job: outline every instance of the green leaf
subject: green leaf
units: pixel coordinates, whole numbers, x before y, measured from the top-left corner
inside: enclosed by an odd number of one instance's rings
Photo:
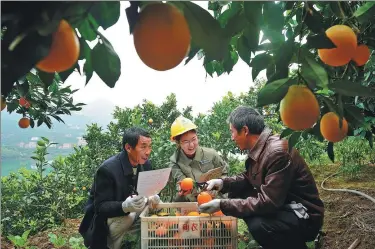
[[[92,51],[85,40],[81,39],[80,40],[81,48],[80,52],[81,50],[80,58],[82,55],[82,59],[85,58],[86,60],[83,69],[83,71],[86,76],[86,84],[88,83],[91,78],[93,74],[92,61]]]
[[[296,2],[297,1],[287,1],[286,3],[285,1],[285,5],[284,9],[287,10],[292,10],[294,5]]]
[[[294,132],[292,129],[288,128],[287,128],[283,130],[280,135],[280,139],[288,136]]]
[[[258,48],[259,43],[260,27],[255,25],[252,23],[248,23],[243,32],[243,35],[246,39],[246,44],[249,50],[250,49],[254,54]]]
[[[229,43],[231,37],[224,37],[223,29],[221,27],[218,21],[208,12],[202,8],[198,5],[191,2],[187,2],[174,2],[172,3],[181,8],[188,23],[190,29],[192,40],[197,46],[203,49],[205,53],[210,59],[214,59],[220,61],[224,59],[227,51],[227,47]]]
[[[233,1],[230,5],[231,6],[222,13],[220,15],[217,20],[220,24],[221,27],[225,27],[229,22],[232,19],[238,14],[239,14],[242,7],[240,2]]]
[[[244,9],[245,15],[248,20],[250,24],[252,24],[257,27],[260,27],[262,20],[262,8],[263,2],[253,1],[244,1]]]
[[[311,134],[315,136],[315,138],[321,142],[325,141],[324,140],[324,138],[321,133],[320,128],[320,122],[319,120],[309,132]]]
[[[365,137],[368,141],[371,148],[373,148],[373,135],[371,131],[366,131],[366,133]]]
[[[41,139],[45,141],[47,143],[49,143],[49,139],[48,139],[45,137],[41,136]]]
[[[327,152],[328,156],[333,163],[334,163],[334,144],[333,142],[329,142],[327,146]]]
[[[37,127],[38,127],[44,122],[44,118],[39,118],[37,123]]]
[[[289,137],[288,142],[288,148],[289,152],[291,151],[295,144],[297,144],[299,141],[300,135],[301,137],[301,132],[295,132]]]
[[[11,102],[7,102],[7,110],[10,114],[11,113],[17,109],[18,109],[19,105],[19,104],[18,100],[14,100]]]
[[[337,2],[331,1],[333,2],[329,2],[329,6],[331,10],[334,14],[337,17],[341,19],[345,18],[346,17],[345,14],[342,9],[341,4],[338,0]]]
[[[271,1],[269,2],[264,2],[263,10],[264,24],[266,24],[269,30],[272,30],[277,32],[281,32],[284,26],[284,22],[283,9],[281,4],[280,3],[276,4],[275,2]]]
[[[29,92],[29,88],[30,88],[28,80],[27,82],[26,80],[23,84],[19,85],[18,85],[17,89],[20,96],[26,96]]]
[[[102,2],[97,2],[93,7],[91,11],[91,13],[99,25],[105,30],[118,22],[120,15],[120,1],[100,1]]]
[[[266,70],[266,74],[267,80],[270,80],[273,75],[275,74],[276,70],[276,66],[273,63],[269,64],[269,65]]]
[[[327,49],[336,48],[336,46],[327,36],[325,32],[324,33],[314,34],[316,35],[311,35],[306,38],[307,40],[307,44],[308,48],[323,49]]]
[[[130,34],[132,34],[135,26],[139,18],[139,14],[138,9],[141,3],[141,1],[130,1],[130,6],[127,8],[125,10],[129,26],[129,30]]]
[[[209,1],[208,4],[208,9],[210,10],[217,11],[221,8],[220,4],[216,1]]]
[[[308,9],[307,13],[305,8],[303,8],[302,15],[305,17],[304,22],[311,31],[315,33],[321,33],[325,31],[325,26],[323,18],[323,16],[317,11],[312,7],[308,7]]]
[[[364,116],[362,113],[361,109],[356,106],[352,105],[344,104],[344,115],[348,122],[354,124],[358,125],[362,125],[364,122]]]
[[[273,60],[272,56],[266,53],[262,53],[255,56],[251,61],[250,65],[252,68],[252,77],[253,81],[254,81],[261,71],[265,69],[271,64]]]
[[[247,40],[245,36],[243,34],[237,41],[237,50],[239,55],[242,60],[250,66],[251,51],[248,47],[247,44]]]
[[[97,74],[106,84],[108,86],[112,88],[114,87],[121,74],[121,63],[120,59],[110,43],[104,36],[101,36],[103,43],[98,43],[92,51],[92,67]]]
[[[85,40],[92,41],[96,39],[97,37],[97,35],[96,30],[97,30],[99,26],[93,16],[89,13],[87,17],[88,18],[83,19],[81,23],[78,28],[79,32]],[[98,5],[97,3],[96,5]]]
[[[33,128],[34,128],[35,124],[34,119],[32,118],[30,118],[30,127]]]
[[[191,42],[189,53],[186,60],[185,61],[185,65],[192,59],[193,59],[196,54],[200,51],[200,48],[196,46],[192,43]]]
[[[352,82],[348,80],[338,80],[328,85],[329,88],[337,93],[341,94],[345,96],[356,96],[371,97],[375,97],[375,91],[368,87],[362,85],[358,83]]]
[[[326,105],[330,111],[337,113],[338,113],[338,109],[337,107],[330,98],[326,97],[322,95],[318,95],[318,98],[322,99],[326,104]]]
[[[337,97],[338,110],[339,122],[339,127],[341,130],[342,126],[342,125],[344,114],[343,104],[342,97],[343,96],[339,95]]]
[[[312,58],[309,56],[303,56],[303,58],[301,70],[301,74],[305,80],[306,80],[310,87],[310,88],[314,89],[316,84],[317,85],[322,88],[326,88],[328,84],[328,75],[325,69],[320,65]]]
[[[43,83],[44,85],[44,89],[48,89],[48,87],[52,84],[55,77],[55,73],[49,73],[42,71],[38,71],[38,75],[40,79]]]
[[[229,74],[232,70],[234,66],[237,62],[238,60],[238,56],[237,52],[233,51],[228,51],[228,54],[226,58],[223,63],[223,67],[225,71]]]
[[[362,24],[367,22],[370,21],[375,14],[375,2],[371,1],[369,1],[367,2],[356,10],[353,15],[355,17],[357,17],[358,21]]]
[[[239,12],[237,12],[234,16],[230,18],[225,26],[224,32],[225,34],[225,36],[231,37],[237,34],[243,30],[248,24],[247,20],[243,11]]]
[[[258,92],[257,99],[257,107],[259,107],[275,103],[279,103],[283,98],[286,94],[290,86],[296,83],[298,79],[292,78],[283,78],[267,84]]]

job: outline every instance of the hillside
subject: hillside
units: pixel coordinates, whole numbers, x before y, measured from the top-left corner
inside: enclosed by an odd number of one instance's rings
[[[75,146],[85,144],[81,137],[85,134],[87,126],[93,123],[96,123],[105,129],[107,124],[112,120],[110,114],[114,107],[108,100],[104,105],[104,100],[97,100],[90,103],[79,113],[72,113],[72,116],[67,115],[61,116],[65,123],[54,122],[51,130],[43,124],[43,126],[26,129],[20,129],[17,125],[20,115],[14,113],[10,114],[6,112],[1,112],[1,175],[5,176],[21,167],[31,168],[34,163],[30,157],[35,149],[37,140],[41,137],[46,137],[57,144],[49,150],[50,154],[47,159],[51,160],[60,155],[64,156],[70,154]]]

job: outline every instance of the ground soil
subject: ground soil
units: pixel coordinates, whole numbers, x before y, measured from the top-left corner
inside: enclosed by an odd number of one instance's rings
[[[320,187],[322,181],[328,176],[337,171],[340,166],[332,164],[331,165],[317,166],[311,167],[325,205],[325,219],[323,229],[324,234],[321,248],[326,249],[347,249],[357,238],[360,243],[355,249],[375,249],[375,204],[363,197],[352,193],[327,191]],[[369,195],[375,198],[375,165],[368,165],[363,168],[358,178],[353,180],[340,175],[332,177],[325,182],[324,188],[345,188],[360,191]],[[39,233],[31,237],[29,245],[33,245],[41,249],[50,249],[55,247],[49,242],[48,233],[54,233],[67,238],[74,236],[79,237],[78,230],[80,219],[71,219],[66,221],[64,226]],[[10,243],[2,238],[1,241],[1,248],[8,249],[14,248]]]

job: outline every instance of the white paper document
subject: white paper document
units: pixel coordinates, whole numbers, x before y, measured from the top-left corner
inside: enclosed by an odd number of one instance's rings
[[[139,173],[137,187],[137,191],[140,196],[150,197],[151,196],[159,193],[166,185],[169,179],[170,171],[171,173],[171,168],[166,168],[162,169],[148,171],[144,171]]]

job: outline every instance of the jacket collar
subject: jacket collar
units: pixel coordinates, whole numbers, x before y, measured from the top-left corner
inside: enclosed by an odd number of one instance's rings
[[[130,162],[129,159],[128,154],[127,152],[123,150],[120,154],[119,156],[122,168],[125,176],[132,175],[133,173],[133,167]]]
[[[263,150],[268,139],[272,132],[271,129],[270,129],[266,127],[262,132],[259,137],[256,143],[253,148],[249,151],[248,155],[249,157],[250,158],[256,162],[258,161],[260,155]]]

